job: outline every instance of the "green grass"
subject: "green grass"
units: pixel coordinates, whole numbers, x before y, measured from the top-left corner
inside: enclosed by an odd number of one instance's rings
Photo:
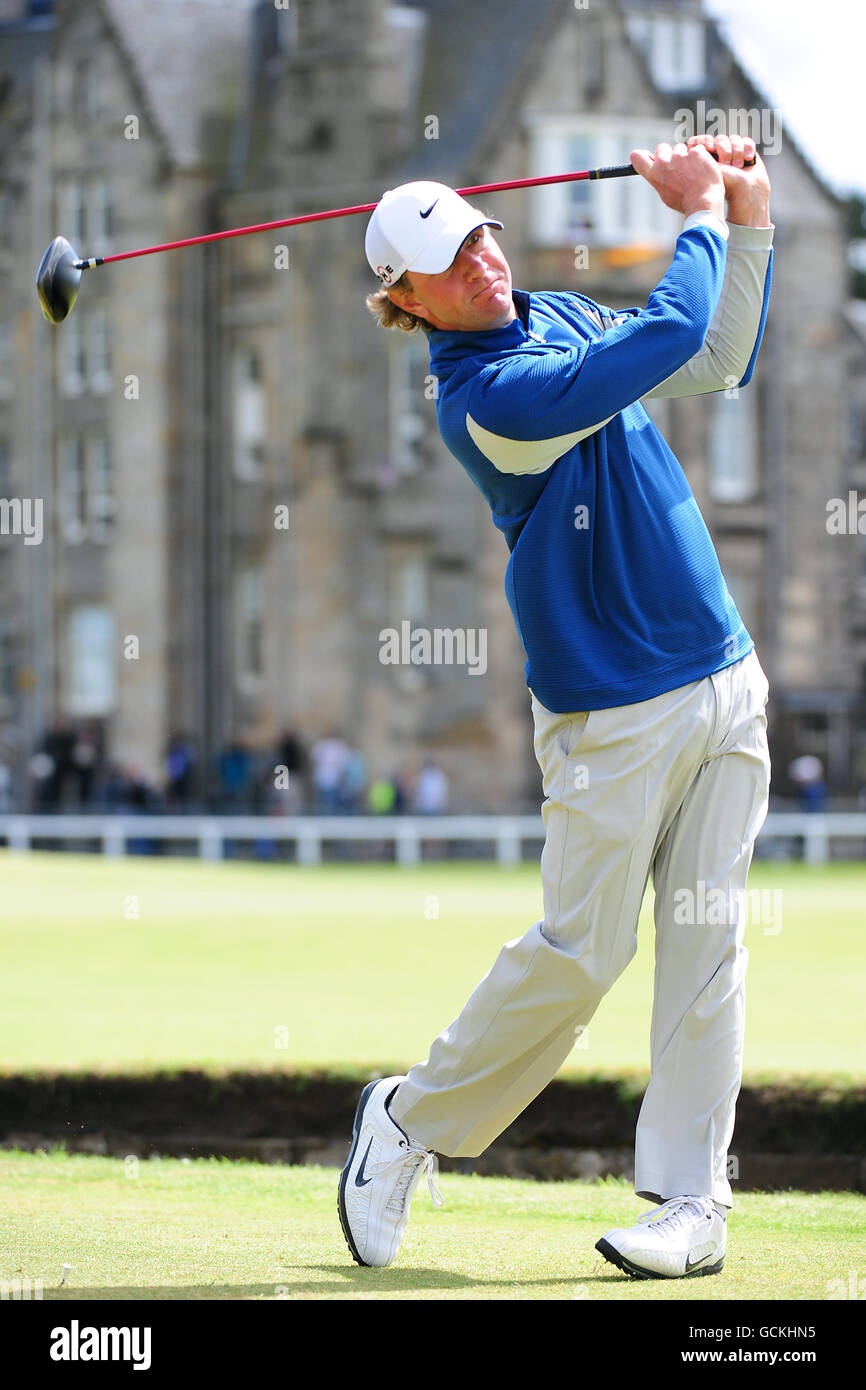
[[[0,951],[4,964],[0,998],[0,1070],[133,1070],[190,1066],[247,1068],[404,1066],[426,1055],[431,1041],[459,1010],[506,940],[521,935],[542,913],[538,867],[435,862],[409,869],[371,865],[337,865],[314,869],[266,865],[0,851]],[[862,972],[866,865],[805,866],[757,864],[750,887],[780,894],[774,914],[750,925],[746,1076],[866,1078],[866,1048],[862,1026]],[[652,987],[653,931],[649,898],[641,916],[638,954],[606,999],[562,1071],[566,1074],[646,1072]]]
[[[743,1194],[729,1221],[729,1247],[724,1271],[719,1276],[681,1281],[632,1282],[604,1261],[593,1247],[612,1225],[632,1224],[645,1208],[624,1182],[546,1184],[448,1174],[439,1177],[447,1205],[435,1213],[423,1184],[417,1193],[406,1238],[395,1265],[381,1271],[355,1267],[344,1244],[335,1209],[337,1169],[280,1168],[219,1160],[114,1160],[92,1156],[0,1153],[0,1221],[3,1229],[0,1280],[42,1280],[44,1299],[454,1299],[675,1300],[827,1299],[835,1289],[866,1284],[866,1197],[852,1194]],[[63,1263],[71,1265],[66,1288],[59,1288]]]

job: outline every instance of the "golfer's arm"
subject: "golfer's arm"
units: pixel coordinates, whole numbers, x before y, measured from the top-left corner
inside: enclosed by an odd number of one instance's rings
[[[763,334],[771,283],[773,226],[758,228],[729,223],[725,273],[718,304],[701,349],[667,379],[646,394],[643,399],[677,397],[714,392],[745,384],[750,380]]]
[[[723,281],[725,252],[723,226],[697,224],[679,237],[672,266],[650,296],[647,308],[625,315],[595,338],[568,347],[542,343],[524,352],[512,352],[483,369],[470,389],[464,427],[481,453],[501,471],[511,473],[542,473],[579,441],[603,427],[615,415],[661,383],[699,351],[713,317]]]

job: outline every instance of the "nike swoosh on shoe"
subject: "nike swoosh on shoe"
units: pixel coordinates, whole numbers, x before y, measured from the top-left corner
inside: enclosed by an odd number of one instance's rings
[[[699,1246],[697,1251],[689,1252],[686,1258],[685,1265],[686,1274],[694,1269],[712,1254],[714,1247],[710,1245]],[[694,1254],[696,1258],[691,1258]]]
[[[365,1166],[374,1139],[371,1137],[357,1173],[354,1180],[356,1187],[363,1187],[371,1182],[372,1178],[363,1176],[365,1170]]]

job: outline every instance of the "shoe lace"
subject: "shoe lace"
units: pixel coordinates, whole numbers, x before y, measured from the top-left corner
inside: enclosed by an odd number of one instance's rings
[[[401,1215],[406,1204],[408,1190],[419,1168],[423,1164],[430,1194],[435,1208],[445,1206],[444,1199],[436,1186],[435,1177],[438,1172],[438,1160],[435,1152],[411,1145],[407,1145],[405,1151],[389,1162],[376,1170],[377,1177],[399,1166],[404,1169],[397,1181],[385,1207]]]
[[[670,1199],[656,1208],[645,1213],[638,1218],[638,1225],[651,1223],[654,1228],[664,1227],[669,1230],[673,1230],[682,1225],[690,1212],[698,1216],[706,1215],[707,1207],[706,1200],[699,1197],[683,1196]]]

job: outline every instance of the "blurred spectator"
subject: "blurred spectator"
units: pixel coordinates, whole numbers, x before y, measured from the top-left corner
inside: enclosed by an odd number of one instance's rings
[[[360,811],[366,779],[366,769],[363,757],[358,749],[349,747],[340,783],[339,796],[340,809],[348,813]]]
[[[311,750],[311,771],[315,810],[325,814],[338,812],[341,808],[341,788],[350,752],[349,747],[338,731],[332,729],[322,738],[316,741]]]
[[[442,814],[447,810],[449,791],[448,779],[443,770],[431,759],[426,759],[418,776],[413,799],[412,808],[417,814],[430,815]]]
[[[271,810],[271,802],[277,795],[274,785],[274,757],[272,751],[251,751],[247,783],[247,799],[244,811],[253,814],[268,814]]]
[[[294,727],[288,727],[282,731],[279,738],[277,751],[279,761],[287,770],[291,778],[302,778],[306,770],[306,754],[304,746]]]
[[[131,810],[143,813],[153,813],[161,810],[159,792],[140,766],[133,764],[125,768],[123,774],[123,791],[124,805]]]
[[[801,809],[810,812],[818,812],[824,810],[826,803],[826,787],[823,764],[820,759],[813,755],[802,755],[794,760],[789,766],[788,771],[789,778],[799,787]]]
[[[11,721],[0,725],[0,763],[5,767],[8,778],[7,787],[8,803],[4,809],[9,810],[19,809],[17,804],[22,794],[23,789],[21,785],[22,759],[26,745],[25,737],[22,729]]]
[[[397,771],[392,775],[390,780],[394,790],[394,804],[393,809],[395,814],[404,814],[411,805],[413,790],[411,777],[406,771]]]
[[[80,806],[88,806],[92,800],[95,780],[99,764],[100,752],[97,732],[91,728],[84,728],[78,734],[70,752],[70,767],[77,779],[77,798]]]
[[[45,735],[41,745],[30,762],[30,772],[36,784],[36,802],[38,811],[56,811],[64,804],[70,775],[74,771],[72,752],[76,742],[76,736],[68,720],[61,716],[52,725]]]
[[[264,814],[293,816],[300,813],[303,809],[301,788],[298,778],[285,770],[285,765],[275,761],[273,755],[263,764],[257,777],[254,792],[254,803],[256,810]]]
[[[0,761],[0,813],[8,812],[12,810],[12,784],[13,780],[11,770],[5,761]]]
[[[390,814],[394,812],[397,798],[396,788],[392,780],[378,779],[371,784],[367,798],[367,803],[370,811],[374,814]]]
[[[34,784],[34,797],[36,810],[41,813],[56,809],[58,801],[57,765],[54,758],[45,751],[37,751],[29,761],[28,769]]]
[[[250,752],[243,740],[236,737],[228,747],[223,750],[218,759],[218,771],[222,801],[225,809],[236,810],[242,807],[249,790],[252,767],[252,760]]]
[[[157,789],[140,766],[132,764],[123,769],[123,809],[135,814],[145,815],[158,813],[162,810],[159,793]],[[163,853],[163,845],[161,841],[148,838],[130,837],[127,842],[127,853],[132,854],[151,855]]]
[[[280,734],[276,749],[276,767],[284,770],[278,787],[275,781],[275,768],[270,761],[262,769],[261,788],[265,808],[277,814],[295,815],[302,811],[306,797],[307,755],[303,744],[294,727],[287,727]],[[284,785],[287,776],[288,785]]]
[[[165,761],[166,782],[165,787],[166,799],[172,808],[188,804],[193,797],[196,765],[196,754],[193,742],[187,735],[176,733],[169,738]]]
[[[138,764],[122,765],[110,761],[102,770],[98,798],[101,809],[111,812],[126,812],[156,814],[163,810],[162,798],[158,789]]]
[[[126,807],[127,781],[122,769],[119,765],[113,762],[108,762],[102,777],[100,793],[100,801],[103,808],[108,811],[122,810]]]

